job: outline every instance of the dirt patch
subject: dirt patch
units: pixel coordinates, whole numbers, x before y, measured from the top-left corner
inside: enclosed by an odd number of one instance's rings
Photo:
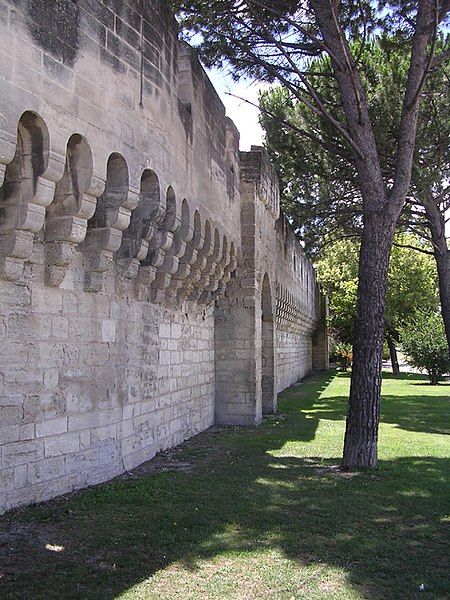
[[[344,479],[351,479],[361,474],[360,472],[354,471],[346,471],[341,469],[340,465],[332,465],[327,467],[319,468],[315,469],[316,474],[321,475],[326,475],[330,474],[337,477]]]
[[[312,457],[306,457],[303,459],[307,466],[314,468],[314,472],[318,475],[332,475],[344,479],[351,479],[361,474],[361,472],[357,471],[350,471],[342,470],[340,464],[328,465],[323,466],[323,462],[320,458]]]

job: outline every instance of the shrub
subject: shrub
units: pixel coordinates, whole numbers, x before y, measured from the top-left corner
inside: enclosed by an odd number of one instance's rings
[[[401,335],[401,339],[402,345],[408,364],[428,373],[431,384],[437,384],[443,375],[450,372],[450,360],[449,351],[444,331],[443,321],[439,313],[427,313],[419,310],[409,321],[402,330]]]
[[[352,346],[341,342],[334,345],[333,352],[336,358],[337,363],[341,367],[343,371],[346,371],[349,366],[351,365],[353,356],[352,355]]]

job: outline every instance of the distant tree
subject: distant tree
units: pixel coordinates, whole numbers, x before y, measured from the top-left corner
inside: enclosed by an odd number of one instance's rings
[[[409,363],[420,370],[424,370],[428,373],[429,379],[431,384],[438,384],[444,375],[450,372],[450,359],[448,355],[443,324],[442,320],[437,312],[431,312],[419,311],[406,323],[402,329],[401,337],[403,349],[407,357]]]
[[[333,348],[333,353],[336,357],[336,361],[343,371],[347,371],[348,368],[351,364],[352,360],[352,348],[351,344],[347,344],[343,342],[337,342]]]
[[[304,242],[307,253],[313,257],[330,241],[348,236],[360,236],[362,232],[362,201],[357,172],[346,155],[351,150],[343,145],[339,152],[329,152],[326,147],[333,143],[334,132],[328,121],[294,98],[286,87],[278,87],[260,94],[261,123],[266,133],[266,145],[279,175],[282,186],[282,205]],[[429,74],[421,107],[410,194],[399,221],[400,230],[411,231],[430,244],[416,244],[416,250],[434,255],[438,271],[441,306],[450,354],[450,249],[445,234],[446,211],[450,208],[450,64],[442,61]],[[396,137],[401,116],[400,92],[407,77],[408,59],[403,45],[396,40],[385,36],[365,46],[359,55],[361,73],[383,169],[394,178],[396,145]],[[321,74],[319,85],[322,97],[339,112],[339,91],[331,75],[332,67],[329,57],[311,60],[310,70]],[[295,129],[302,129],[312,133],[309,139],[300,139]],[[446,42],[440,39],[437,46],[444,47]],[[316,141],[319,134],[323,144]]]
[[[323,289],[329,298],[330,317],[329,322],[330,333],[335,341],[345,344],[352,344],[354,335],[355,308],[357,296],[359,243],[352,239],[342,239],[330,244],[324,248],[316,265],[318,279]]]
[[[277,81],[288,89],[294,97],[325,118],[335,130],[335,142],[327,149],[337,152],[344,146],[351,149],[351,166],[357,173],[363,215],[352,370],[343,457],[343,468],[376,467],[381,384],[381,357],[384,335],[387,277],[390,253],[397,221],[406,201],[410,186],[420,102],[429,71],[437,61],[446,58],[443,54],[435,55],[435,49],[440,27],[446,22],[450,6],[450,0],[358,0],[310,0],[303,2],[296,0],[173,0],[174,8],[178,9],[182,27],[198,35],[203,59],[209,65],[230,64],[237,78],[243,74],[267,81]],[[349,38],[364,48],[368,36],[376,36],[381,29],[398,37],[409,51],[408,72],[405,84],[399,88],[401,115],[397,131],[394,175],[384,170],[380,149],[377,144],[362,78],[357,47],[350,47]],[[339,111],[322,98],[319,83],[321,75],[310,71],[307,58],[322,55],[330,56],[333,77],[339,91]],[[299,135],[308,138],[308,133],[300,130]],[[387,115],[378,114],[380,120]]]
[[[387,306],[385,322],[385,337],[389,350],[394,373],[399,371],[396,349],[396,344],[400,338],[399,334],[400,330],[418,308],[427,312],[433,312],[438,314],[439,302],[437,286],[437,276],[436,265],[432,256],[409,249],[421,246],[421,240],[411,234],[401,234],[396,237],[397,243],[393,248],[389,269],[387,297]]]
[[[436,281],[437,275],[434,261],[431,256],[411,250],[408,246],[415,246],[421,242],[414,235],[400,234],[396,238],[399,244],[393,248],[388,277],[387,304],[385,323],[385,338],[389,348],[393,371],[399,372],[396,345],[400,338],[399,333],[402,328],[420,308],[428,313],[438,311],[439,304]],[[330,298],[330,331],[335,340],[344,344],[351,344],[353,340],[356,302],[357,296],[359,240],[351,238],[336,241],[324,247],[316,264],[319,281]]]

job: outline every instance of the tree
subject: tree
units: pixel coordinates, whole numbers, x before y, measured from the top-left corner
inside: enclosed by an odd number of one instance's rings
[[[287,88],[295,98],[325,118],[333,126],[338,143],[331,145],[337,152],[342,144],[352,149],[352,163],[357,173],[363,214],[352,371],[343,458],[343,468],[376,467],[381,383],[381,356],[384,334],[387,277],[390,254],[396,223],[405,203],[410,185],[420,100],[427,76],[435,58],[434,50],[439,28],[447,17],[450,6],[450,0],[384,1],[362,0],[358,1],[312,0],[305,2],[287,0],[198,0],[189,2],[174,2],[181,9],[182,25],[201,36],[201,50],[203,58],[208,64],[219,64],[225,61],[232,65],[237,76],[244,74],[271,81],[276,80]],[[368,35],[375,36],[380,29],[391,29],[410,50],[408,75],[403,91],[401,116],[397,137],[394,179],[384,172],[358,64],[358,55],[350,48],[349,37],[363,46]],[[324,54],[330,57],[344,120],[335,115],[334,107],[327,106],[317,89],[317,75],[309,71],[307,58]]]
[[[411,250],[409,246],[415,246],[420,243],[414,235],[398,234],[395,239],[399,243],[393,248],[388,275],[387,302],[385,325],[385,337],[389,347],[393,371],[398,367],[398,363],[395,346],[400,337],[399,332],[414,315],[419,307],[428,313],[437,313],[439,304],[437,294],[436,275],[436,267],[431,256]],[[357,294],[359,241],[356,237],[338,240],[324,247],[316,264],[319,281],[328,294],[330,301],[330,331],[335,340],[344,344],[352,343],[354,334],[355,309]]]
[[[330,334],[335,341],[345,344],[352,344],[354,336],[354,327],[358,280],[358,267],[359,243],[353,239],[341,239],[324,247],[315,264],[318,280],[329,299],[329,310],[330,314],[329,323]]]
[[[266,145],[279,175],[282,186],[282,204],[304,242],[306,251],[313,257],[319,252],[321,247],[333,240],[350,235],[360,236],[362,227],[362,210],[357,173],[340,154],[329,152],[313,138],[300,140],[294,129],[300,127],[313,133],[319,131],[322,139],[330,143],[333,133],[327,121],[293,98],[289,91],[281,86],[262,93],[260,100],[262,125],[266,132]],[[436,66],[430,73],[422,103],[418,129],[418,141],[414,159],[412,184],[405,208],[399,222],[400,229],[418,234],[425,243],[416,244],[417,251],[434,254],[438,270],[441,305],[450,354],[450,250],[445,235],[445,215],[450,206],[450,65],[443,63]],[[377,143],[385,172],[390,172],[394,176],[396,133],[400,116],[398,93],[407,77],[407,59],[402,45],[392,38],[382,37],[375,43],[368,43],[360,54],[361,71]],[[338,91],[331,75],[331,62],[325,57],[313,61],[309,68],[321,73],[320,92],[329,104],[338,105]],[[444,49],[446,43],[441,39],[437,45]],[[386,116],[381,120],[376,117],[381,114]]]
[[[447,351],[443,323],[438,313],[434,312],[418,311],[404,327],[402,331],[402,345],[404,350],[411,365],[421,370],[427,371],[431,385],[437,385],[444,374],[450,373],[450,359]]]
[[[398,234],[395,238],[396,243],[393,248],[389,269],[388,279],[387,302],[385,325],[385,336],[389,351],[394,373],[399,373],[399,368],[396,350],[396,343],[400,341],[400,331],[405,324],[419,308],[424,311],[437,313],[439,308],[439,301],[437,291],[437,274],[435,260],[428,254],[414,250],[421,246],[421,240],[411,234]]]

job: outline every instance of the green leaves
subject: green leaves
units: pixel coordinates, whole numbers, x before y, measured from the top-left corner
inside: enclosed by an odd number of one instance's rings
[[[266,145],[281,180],[282,204],[304,242],[306,251],[314,258],[324,244],[350,234],[360,235],[362,227],[361,193],[352,150],[336,133],[329,121],[304,104],[296,100],[286,88],[277,87],[260,95],[261,124],[266,133]],[[389,37],[384,35],[363,45],[352,43],[352,52],[358,59],[359,72],[365,91],[384,178],[388,188],[394,179],[397,154],[397,138],[402,108],[403,96],[409,64],[408,48],[403,36]],[[425,197],[439,197],[450,178],[450,77],[447,63],[443,62],[430,73],[422,104],[410,197],[399,225],[402,230],[420,232],[424,237],[428,236],[425,215],[416,205],[422,203]],[[340,121],[344,121],[340,100],[329,57],[309,61],[309,80],[330,112]],[[448,50],[450,39],[441,39],[437,45],[439,55]]]
[[[428,312],[424,310],[419,310],[405,324],[401,332],[401,338],[403,349],[407,357],[408,362],[413,366],[428,373],[431,384],[437,384],[444,374],[450,373],[450,359],[442,319],[438,312]]]
[[[404,325],[415,313],[417,306],[428,312],[437,312],[439,304],[437,295],[436,270],[434,261],[431,256],[403,247],[409,245],[421,245],[416,236],[403,234],[396,237],[396,244],[402,244],[394,246],[391,258],[388,280],[387,305],[386,319],[391,330],[396,330]],[[353,239],[342,239],[325,247],[316,265],[319,281],[330,300],[330,329],[334,338],[344,343],[352,343],[353,339],[355,310],[357,294],[358,272],[359,242]]]

